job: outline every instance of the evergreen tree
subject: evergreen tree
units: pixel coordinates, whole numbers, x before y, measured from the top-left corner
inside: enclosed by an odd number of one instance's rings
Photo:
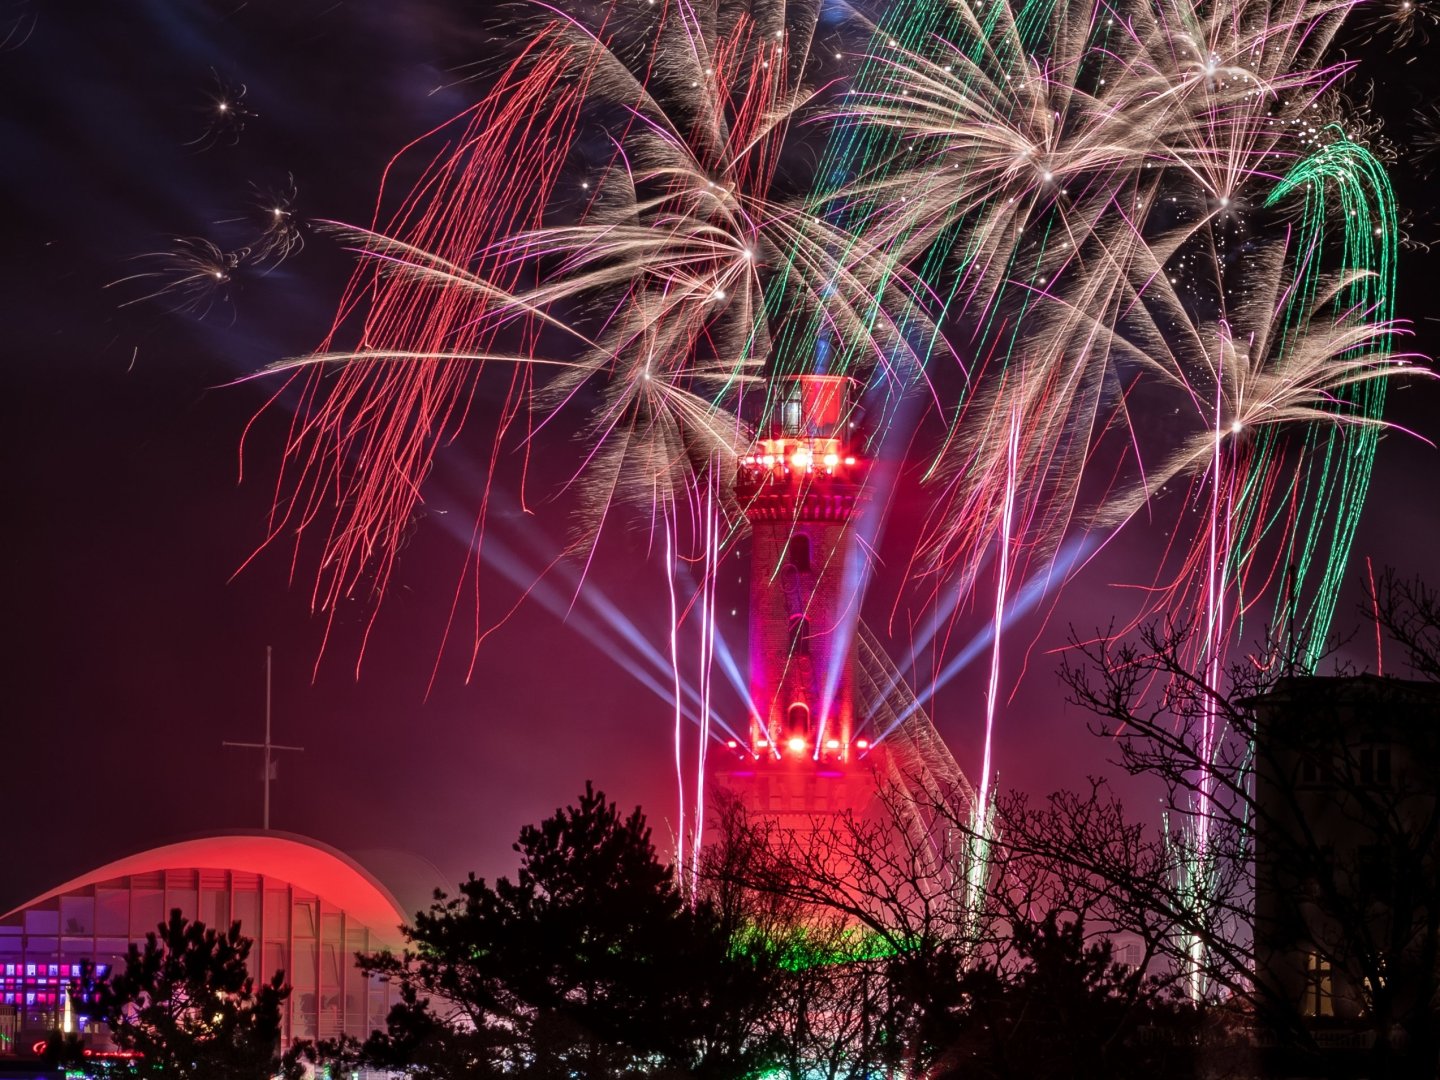
[[[763,1056],[749,1021],[765,998],[765,967],[755,956],[734,950],[723,918],[707,903],[688,904],[668,867],[658,859],[641,811],[625,816],[589,784],[578,803],[523,831],[514,847],[522,859],[517,876],[490,883],[471,875],[452,898],[443,894],[405,930],[409,947],[403,957],[381,954],[363,958],[363,967],[398,986],[400,999],[386,1025],[362,1045],[322,1047],[321,1055],[382,1068],[403,1068],[420,1080],[504,1074],[529,1078],[612,1078],[650,1076],[741,1077],[755,1072]]]
[[[90,1001],[91,1016],[107,1025],[118,1048],[138,1053],[138,1060],[123,1071],[175,1080],[266,1080],[282,1072],[280,1040],[283,1005],[290,993],[281,971],[257,987],[246,966],[253,942],[241,934],[239,921],[222,932],[185,919],[179,909],[173,909],[168,920],[147,935],[143,946],[131,943],[123,970],[98,975],[88,963],[77,989]],[[56,1038],[51,1055],[59,1064],[77,1064],[63,1059],[80,1053],[76,1041]],[[94,1062],[86,1061],[86,1072],[97,1072]]]

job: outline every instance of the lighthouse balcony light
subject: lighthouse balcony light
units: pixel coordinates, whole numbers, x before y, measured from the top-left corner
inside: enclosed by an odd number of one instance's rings
[[[856,456],[843,454],[839,439],[834,438],[808,438],[804,439],[763,439],[753,452],[739,458],[742,470],[755,474],[769,472],[779,475],[833,475],[843,467],[852,469],[857,463]]]

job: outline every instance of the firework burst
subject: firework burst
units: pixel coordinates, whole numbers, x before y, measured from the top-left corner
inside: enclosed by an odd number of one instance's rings
[[[417,177],[395,207],[363,227],[330,224],[361,258],[330,337],[316,354],[285,363],[301,398],[276,495],[270,540],[320,534],[314,608],[329,615],[356,594],[383,596],[437,452],[483,413],[488,474],[473,533],[481,545],[491,486],[550,432],[581,437],[568,482],[582,511],[576,548],[587,561],[602,527],[620,508],[638,508],[663,546],[671,601],[678,779],[683,792],[680,624],[699,626],[700,716],[707,717],[717,555],[742,525],[731,486],[736,457],[753,439],[751,400],[766,425],[782,403],[780,376],[799,370],[854,377],[865,386],[873,446],[883,446],[906,394],[942,413],[948,433],[921,464],[937,495],[915,561],[932,571],[926,587],[970,595],[990,562],[998,569],[980,814],[985,813],[1007,592],[1077,529],[1110,532],[1179,488],[1199,527],[1177,530],[1150,595],[1153,608],[1205,623],[1202,662],[1215,670],[1243,615],[1264,595],[1291,611],[1311,570],[1303,650],[1323,639],[1368,477],[1386,381],[1407,366],[1393,351],[1394,203],[1378,159],[1343,131],[1342,65],[1325,58],[1350,5],[1344,0],[1227,0],[1200,8],[1177,1],[896,5],[871,33],[853,80],[838,88],[817,75],[819,0],[660,0],[642,7],[523,5],[515,53],[475,106],[406,149],[391,168]],[[1156,440],[1135,419],[1153,401],[1175,422]],[[806,141],[807,129],[829,133],[817,165]],[[503,404],[471,408],[482,384]]]
[[[136,256],[135,261],[147,268],[113,281],[109,287],[132,285],[145,290],[142,294],[121,303],[122,307],[153,300],[163,302],[171,311],[206,316],[217,303],[228,304],[231,287],[238,273],[251,256],[248,247],[226,251],[204,237],[177,237],[167,250]]]
[[[249,87],[242,83],[232,83],[223,78],[217,70],[211,69],[212,84],[205,96],[205,103],[201,110],[203,131],[184,145],[200,150],[206,150],[221,146],[232,146],[238,143],[248,123],[258,117],[245,102]]]
[[[886,277],[894,290],[924,290],[877,247],[857,243],[822,217],[804,191],[786,192],[782,157],[792,123],[810,107],[818,90],[807,86],[819,12],[817,3],[665,3],[640,14],[606,6],[588,20],[536,4],[526,46],[479,103],[424,144],[441,146],[390,220],[365,227],[331,225],[362,258],[332,337],[318,353],[282,364],[299,380],[301,401],[277,498],[271,538],[325,529],[313,605],[330,616],[357,591],[382,596],[436,453],[470,419],[472,395],[491,369],[505,368],[504,400],[488,432],[491,476],[551,432],[578,432],[583,447],[567,485],[577,491],[577,554],[588,561],[603,525],[621,506],[638,507],[663,547],[673,623],[677,780],[681,788],[677,859],[684,866],[688,839],[703,819],[704,730],[698,743],[694,814],[687,811],[679,633],[683,622],[699,628],[700,716],[708,719],[717,560],[739,525],[732,488],[736,456],[753,438],[740,409],[772,356],[770,321],[800,312],[824,321],[859,353],[894,368],[908,363],[907,326],[876,316],[875,281]],[[337,348],[351,309],[363,307],[359,348]],[[488,499],[481,499],[474,548],[482,546]]]

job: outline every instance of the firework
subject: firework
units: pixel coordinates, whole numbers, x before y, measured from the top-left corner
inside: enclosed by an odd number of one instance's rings
[[[1346,69],[1324,59],[1349,5],[1320,2],[1249,3],[1243,0],[1196,10],[1185,4],[925,6],[912,31],[899,14],[879,30],[853,90],[832,112],[848,129],[835,140],[853,178],[836,200],[837,215],[903,265],[918,266],[971,346],[949,436],[929,469],[940,496],[922,545],[937,579],[970,594],[987,559],[997,564],[995,638],[1010,573],[1032,558],[1047,559],[1074,525],[1110,531],[1175,487],[1190,489],[1183,505],[1200,527],[1177,526],[1170,554],[1180,564],[1149,592],[1150,609],[1205,628],[1196,661],[1217,684],[1223,658],[1245,613],[1267,596],[1286,617],[1289,652],[1312,665],[1326,633],[1368,478],[1387,380],[1408,366],[1392,352],[1394,206],[1383,170],[1370,153],[1327,122],[1345,113],[1332,89]],[[1203,905],[1207,780],[1199,777],[1193,891]],[[1158,402],[1175,421],[1158,441],[1134,420]],[[1086,507],[1080,491],[1097,460],[1109,474]],[[985,768],[988,774],[995,685],[986,707]],[[1202,758],[1225,736],[1213,723],[1203,732]]]
[[[1361,5],[1356,25],[1358,38],[1364,43],[1378,42],[1396,52],[1412,46],[1423,48],[1429,45],[1432,33],[1440,26],[1440,12],[1429,0],[1381,0]]]
[[[39,20],[39,12],[23,10],[29,6],[23,2],[0,18],[0,52],[18,49],[25,45],[34,32]]]
[[[1440,160],[1440,106],[1431,104],[1418,111],[1416,122],[1416,132],[1412,144],[1413,153],[1423,169],[1426,177],[1432,175],[1436,162]]]
[[[249,248],[224,250],[204,237],[177,237],[167,250],[137,256],[135,260],[148,268],[111,282],[109,287],[134,285],[149,291],[121,303],[121,307],[152,300],[164,302],[170,311],[191,313],[203,317],[218,303],[228,303],[230,288],[237,273],[249,257]]]
[[[271,269],[303,250],[305,244],[304,223],[297,212],[298,192],[293,176],[289,176],[284,184],[269,188],[251,184],[253,215],[259,233],[247,248],[253,259],[264,268]]]
[[[603,3],[578,14],[535,3],[514,55],[475,106],[414,144],[397,161],[420,179],[369,226],[328,224],[361,257],[330,337],[315,354],[286,362],[300,399],[276,493],[270,540],[320,535],[313,606],[331,618],[345,599],[383,596],[437,452],[483,413],[487,476],[474,520],[472,551],[482,546],[491,489],[541,441],[550,433],[581,438],[568,483],[581,510],[575,552],[584,563],[611,517],[638,508],[663,551],[671,605],[680,860],[703,815],[703,729],[692,813],[687,809],[681,627],[698,637],[698,715],[708,723],[717,557],[742,525],[730,481],[742,449],[779,409],[784,376],[800,370],[855,377],[863,386],[872,448],[903,444],[926,407],[944,416],[946,437],[920,462],[936,498],[914,561],[930,571],[931,599],[971,595],[991,559],[996,567],[990,684],[976,832],[984,837],[1004,621],[1012,582],[1035,578],[1076,531],[1110,532],[1181,493],[1186,518],[1156,572],[1150,609],[1204,623],[1199,663],[1214,675],[1244,616],[1263,598],[1291,616],[1292,649],[1310,658],[1324,637],[1369,474],[1386,381],[1407,366],[1393,351],[1394,204],[1378,160],[1330,121],[1345,111],[1333,89],[1348,69],[1325,58],[1349,5],[1341,0],[1098,3],[896,4],[876,26],[848,84],[817,80],[820,3],[661,0],[638,9]],[[828,132],[818,164],[796,170],[787,154]],[[503,404],[472,409],[482,384]],[[1157,437],[1146,411],[1168,418]]]
[[[271,536],[326,529],[313,603],[328,616],[357,591],[382,596],[436,450],[460,432],[479,382],[495,367],[508,369],[505,402],[489,432],[492,473],[516,449],[522,457],[547,433],[579,431],[583,448],[570,479],[581,511],[576,554],[587,560],[604,524],[621,506],[638,507],[663,543],[674,627],[677,780],[682,787],[678,859],[704,811],[685,812],[678,633],[687,618],[699,624],[701,716],[708,718],[716,569],[739,524],[730,483],[737,453],[753,438],[739,408],[771,354],[769,318],[796,311],[811,312],[880,364],[904,364],[906,326],[876,318],[872,283],[884,273],[903,290],[914,276],[895,272],[882,251],[857,245],[780,182],[781,154],[792,123],[815,98],[802,81],[815,40],[818,4],[661,5],[638,16],[609,7],[591,24],[538,5],[529,42],[478,105],[433,135],[443,145],[389,221],[365,227],[328,224],[363,257],[332,337],[318,353],[281,364],[300,380],[301,401],[277,498]],[[337,348],[348,312],[362,305],[361,348]],[[680,595],[682,566],[698,569],[698,591]],[[787,273],[778,314],[771,280],[782,262]],[[702,730],[694,791],[701,800],[706,735]],[[484,543],[485,500],[475,523],[475,547]]]
[[[211,69],[211,86],[205,95],[205,103],[202,108],[203,128],[200,134],[185,144],[200,150],[206,150],[219,146],[232,146],[238,143],[248,123],[257,116],[246,104],[247,86],[242,83],[232,83],[223,78],[217,70]]]
[[[877,44],[869,80],[846,101],[856,122],[888,130],[900,152],[873,164],[850,190],[869,207],[865,226],[908,261],[921,258],[944,239],[953,271],[951,314],[973,329],[976,367],[935,470],[949,508],[930,536],[935,557],[967,587],[994,540],[1005,504],[1006,419],[1018,405],[1025,430],[1023,512],[1038,550],[1052,550],[1073,518],[1080,477],[1097,435],[1115,419],[1116,389],[1129,375],[1110,355],[1114,335],[1093,333],[1095,325],[1120,326],[1146,284],[1136,270],[1178,278],[1202,242],[1217,252],[1242,222],[1251,189],[1274,181],[1277,162],[1303,153],[1300,120],[1333,74],[1307,67],[1322,47],[1333,7],[1293,4],[1260,20],[1258,8],[1217,9],[1199,26],[1183,12],[1139,7],[1118,23],[1110,7],[1056,9],[1038,33],[1031,11],[954,11],[947,36],[906,47],[894,39]],[[1188,216],[1187,230],[1168,228]]]

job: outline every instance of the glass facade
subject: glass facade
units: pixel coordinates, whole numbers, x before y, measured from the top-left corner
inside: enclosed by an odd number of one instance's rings
[[[248,962],[257,984],[282,969],[292,990],[286,1009],[284,1041],[334,1038],[343,1033],[361,1037],[383,1025],[393,997],[385,983],[365,978],[354,964],[355,954],[399,946],[395,926],[367,926],[336,897],[321,895],[276,876],[241,869],[167,868],[75,883],[0,919],[0,1054],[22,1052],[31,1040],[63,1024],[67,988],[86,959],[102,970],[123,963],[130,941],[141,941],[176,907],[188,918],[221,928],[239,919],[242,933],[255,942]],[[336,857],[316,848],[316,858],[333,861]],[[70,1011],[83,1016],[83,1002],[74,1002]]]

